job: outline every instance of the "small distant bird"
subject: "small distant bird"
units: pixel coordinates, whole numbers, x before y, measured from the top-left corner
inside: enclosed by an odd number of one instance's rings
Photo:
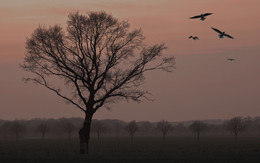
[[[228,37],[232,39],[235,39],[233,37],[227,34],[226,33],[219,30],[215,28],[211,27],[212,29],[218,33],[219,33],[219,38],[224,38],[224,36]]]
[[[193,38],[191,39],[195,40],[199,40],[199,39],[196,35],[195,37],[191,36],[190,35],[189,39]]]
[[[200,18],[201,21],[203,21],[207,18],[205,17],[211,15],[214,13],[204,13],[206,14],[197,15],[189,18],[191,19],[195,19]]]
[[[235,59],[231,58],[226,59],[229,61],[235,61]]]

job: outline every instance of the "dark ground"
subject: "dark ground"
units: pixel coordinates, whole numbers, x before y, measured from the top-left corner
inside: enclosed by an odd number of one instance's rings
[[[48,139],[44,141],[38,140],[22,140],[17,142],[14,140],[0,140],[0,163],[62,163],[84,163],[88,162],[95,163],[140,163],[144,162],[155,163],[212,163],[260,163],[260,138],[240,138],[236,144],[232,138],[201,138],[200,142],[196,142],[193,138],[175,138],[177,137],[166,138],[166,142],[163,142],[161,138],[152,137],[135,137],[133,144],[128,137],[122,138],[107,138],[102,138],[99,142],[94,137],[91,141],[90,148],[91,152],[89,156],[79,155],[78,146],[78,141],[74,140],[70,141],[66,140],[60,140]]]

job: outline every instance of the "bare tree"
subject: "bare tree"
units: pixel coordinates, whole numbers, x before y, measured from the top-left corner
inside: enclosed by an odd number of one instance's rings
[[[88,154],[88,148],[92,117],[97,110],[102,107],[108,108],[111,103],[122,99],[139,102],[143,99],[149,99],[147,90],[142,90],[138,87],[144,82],[145,78],[144,76],[145,72],[156,70],[172,71],[174,67],[174,57],[164,57],[161,52],[166,48],[164,44],[158,44],[148,47],[143,44],[144,37],[140,29],[130,30],[130,24],[126,21],[120,21],[109,14],[103,12],[89,12],[86,16],[77,12],[69,14],[68,18],[66,31],[63,30],[61,26],[55,25],[48,28],[44,26],[39,26],[26,41],[26,54],[24,62],[21,66],[25,71],[31,72],[33,76],[25,78],[25,82],[31,81],[36,84],[42,85],[59,96],[67,102],[72,104],[84,113],[85,117],[82,127],[79,132],[80,144],[80,153],[84,154]],[[64,81],[64,86],[56,80]]]
[[[68,121],[69,122],[66,122],[63,124],[64,130],[68,135],[68,140],[70,141],[71,140],[71,136],[72,132],[76,129],[75,125]]]
[[[92,131],[96,132],[97,133],[98,141],[100,140],[100,135],[101,133],[105,133],[106,132],[106,128],[104,124],[105,123],[100,122],[102,121],[95,120],[97,121],[93,121],[92,126]]]
[[[42,123],[37,126],[37,130],[41,133],[42,139],[43,141],[45,137],[45,135],[50,129],[46,123]]]
[[[203,121],[197,120],[199,121],[194,121],[189,127],[190,129],[195,135],[197,139],[198,142],[200,137],[201,132],[205,131],[206,127],[205,123]]]
[[[234,134],[235,140],[236,142],[239,134],[240,133],[245,130],[247,126],[246,121],[247,120],[242,117],[235,117],[225,122],[225,124],[228,130],[229,130]]]
[[[138,126],[135,121],[131,121],[133,122],[128,123],[125,128],[125,129],[129,134],[131,138],[132,143],[133,142],[133,138],[135,133],[138,129]]]
[[[13,123],[12,121],[11,128],[14,133],[15,133],[16,137],[16,141],[20,140],[19,139],[19,138],[23,138],[23,136],[26,130],[26,127],[18,121],[14,121]]]
[[[165,141],[165,137],[169,130],[172,129],[172,125],[167,121],[163,120],[161,122],[160,120],[157,124],[157,129],[160,130],[163,136],[163,141]]]

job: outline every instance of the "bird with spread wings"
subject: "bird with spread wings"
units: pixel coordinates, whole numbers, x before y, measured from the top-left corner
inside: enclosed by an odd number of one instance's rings
[[[193,37],[195,36],[190,36],[189,39],[193,38],[191,39],[195,40],[199,40],[199,38],[197,36]]]
[[[214,13],[206,13],[204,14],[197,15],[189,18],[192,19],[196,19],[200,18],[201,21],[203,21],[207,18],[205,17],[211,15]]]
[[[226,33],[219,30],[215,28],[211,27],[212,29],[218,33],[219,33],[219,38],[224,38],[224,36],[229,37],[227,38],[235,39],[233,37],[227,34]]]

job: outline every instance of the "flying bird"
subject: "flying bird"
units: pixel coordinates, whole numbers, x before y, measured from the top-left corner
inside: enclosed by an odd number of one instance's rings
[[[196,35],[195,37],[191,36],[190,35],[189,39],[193,38],[191,39],[195,40],[199,40],[199,39]]]
[[[219,38],[224,38],[224,36],[228,37],[232,39],[235,39],[233,37],[227,34],[226,33],[219,30],[215,28],[211,27],[212,29],[218,33],[219,33]]]
[[[191,19],[195,19],[200,18],[201,21],[203,21],[207,18],[205,17],[211,15],[214,13],[204,13],[206,14],[197,15],[189,18]]]
[[[226,59],[229,61],[235,61],[235,59],[231,58]]]

